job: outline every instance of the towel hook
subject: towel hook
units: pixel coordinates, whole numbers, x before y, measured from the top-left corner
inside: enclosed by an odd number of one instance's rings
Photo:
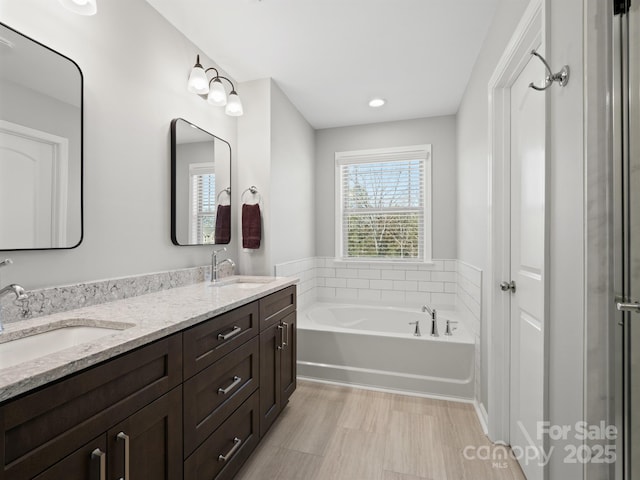
[[[538,91],[543,91],[550,87],[554,82],[558,82],[561,87],[566,86],[568,82],[570,74],[570,70],[568,65],[564,65],[562,69],[557,73],[553,74],[549,65],[543,56],[542,56],[533,49],[530,54],[539,58],[543,63],[545,67],[547,72],[547,76],[545,78],[545,85],[541,87],[535,86],[532,81],[528,86]]]

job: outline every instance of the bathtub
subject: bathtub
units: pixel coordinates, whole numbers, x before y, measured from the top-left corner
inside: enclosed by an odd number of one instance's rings
[[[418,309],[325,303],[317,303],[299,313],[297,335],[298,375],[303,378],[351,384],[388,390],[395,390],[437,397],[471,400],[474,396],[474,340],[461,321],[457,324],[452,336],[444,336],[446,319],[458,320],[455,311],[438,311],[439,337],[430,337],[430,317]],[[420,320],[421,336],[413,336],[414,326],[408,324]]]

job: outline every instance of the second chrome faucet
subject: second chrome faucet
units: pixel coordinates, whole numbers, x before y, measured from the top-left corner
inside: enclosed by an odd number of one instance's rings
[[[227,251],[226,247],[221,248],[215,249],[212,251],[211,262],[211,282],[215,283],[219,281],[219,271],[221,266],[227,262],[230,266],[233,272],[235,272],[235,263],[232,259],[228,258],[218,263],[218,253]]]

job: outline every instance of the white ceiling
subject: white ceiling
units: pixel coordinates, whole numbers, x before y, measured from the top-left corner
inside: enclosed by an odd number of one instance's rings
[[[322,128],[451,114],[456,113],[476,59],[499,0],[181,0],[146,0],[157,10],[236,80],[242,82],[271,76],[314,128]],[[386,98],[387,105],[373,110],[367,102],[375,96]],[[237,91],[242,98],[241,85]]]

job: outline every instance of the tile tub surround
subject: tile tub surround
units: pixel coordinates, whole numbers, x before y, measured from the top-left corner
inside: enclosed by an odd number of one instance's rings
[[[133,297],[202,282],[209,278],[209,265],[191,268],[134,276],[130,276],[84,283],[33,290],[28,291],[28,285],[22,285],[27,291],[28,299],[16,302],[12,296],[5,296],[0,299],[0,313],[3,323],[6,324],[30,318],[34,318],[75,309]],[[223,276],[231,275],[231,271],[223,272]]]
[[[275,265],[276,275],[295,275],[300,277],[301,281],[298,297],[299,308],[303,308],[317,299],[327,301],[363,301],[369,303],[416,307],[426,304],[443,309],[453,309],[456,304],[457,282],[457,260],[439,259],[423,264],[414,264],[371,262],[357,262],[339,261],[329,257],[314,257]]]
[[[482,270],[464,262],[458,260],[457,283],[457,294],[456,309],[467,326],[474,338],[476,347],[475,352],[475,399],[481,399],[481,342],[480,335],[481,331],[482,301]]]
[[[134,325],[129,328],[103,337],[93,342],[88,342],[27,362],[0,370],[0,402],[27,391],[174,333],[296,283],[298,279],[291,277],[274,277],[271,281],[250,290],[229,284],[221,288],[224,283],[213,285],[209,281],[101,304],[8,324],[0,338],[14,338],[22,332],[46,329],[49,324],[56,322],[67,322],[71,326],[81,318],[86,325],[100,326],[101,322],[119,322]],[[259,281],[266,277],[233,276],[226,283],[235,279],[247,281]]]

